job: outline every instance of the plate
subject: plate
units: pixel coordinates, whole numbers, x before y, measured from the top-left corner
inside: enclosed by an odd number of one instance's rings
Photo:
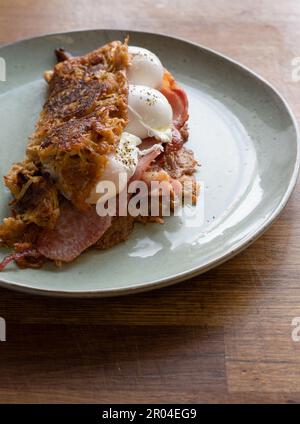
[[[234,61],[209,49],[181,40],[162,35],[140,32],[109,30],[86,31],[47,35],[0,48],[0,55],[6,62],[6,82],[0,82],[0,174],[5,174],[13,162],[22,159],[28,138],[32,131],[46,95],[46,85],[42,78],[43,72],[55,65],[54,49],[62,46],[76,54],[83,54],[112,40],[122,39],[129,33],[131,44],[145,47],[155,52],[186,90],[190,104],[190,134],[189,143],[201,165],[197,173],[197,179],[201,182],[200,215],[191,226],[190,210],[185,209],[183,215],[166,218],[165,225],[151,224],[144,226],[138,224],[128,241],[104,252],[89,250],[74,262],[59,269],[50,263],[40,270],[20,270],[11,264],[0,276],[2,286],[41,294],[84,297],[121,295],[165,286],[205,272],[232,257],[253,242],[267,228],[283,209],[296,182],[299,165],[299,138],[295,120],[286,102],[270,84],[248,69]],[[9,196],[1,182],[0,212],[1,218],[7,216]]]

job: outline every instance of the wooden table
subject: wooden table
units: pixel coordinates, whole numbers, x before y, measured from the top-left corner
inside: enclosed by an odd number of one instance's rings
[[[130,297],[101,300],[68,300],[37,297],[0,290],[0,315],[7,319],[7,341],[0,344],[0,402],[296,402],[300,401],[300,342],[293,342],[291,336],[291,319],[300,315],[300,192],[299,185],[282,215],[266,234],[242,254],[211,272],[176,286]],[[292,82],[291,60],[300,54],[300,4],[298,0],[246,0],[242,1],[218,0],[172,0],[84,1],[0,0],[0,44],[46,33],[88,28],[120,28],[163,32],[201,43],[233,57],[249,66],[271,81],[288,99],[296,115],[300,119],[300,83]]]

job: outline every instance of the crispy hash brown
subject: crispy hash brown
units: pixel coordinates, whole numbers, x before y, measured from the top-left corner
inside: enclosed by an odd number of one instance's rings
[[[35,132],[31,138],[27,150],[27,157],[35,163],[39,163],[56,178],[56,186],[79,210],[86,210],[88,206],[85,201],[92,189],[100,178],[107,161],[107,154],[114,150],[127,123],[127,99],[128,91],[126,73],[128,61],[127,45],[116,41],[105,46],[85,56],[72,58],[57,64],[49,81],[49,97],[42,112]]]
[[[61,194],[71,201],[76,208],[86,212],[90,207],[85,201],[101,175],[107,161],[107,155],[114,150],[127,123],[127,101],[128,91],[126,73],[129,59],[127,42],[123,43],[115,41],[84,56],[71,58],[57,64],[45,77],[49,85],[49,93],[34,132],[29,141],[25,161],[13,165],[4,179],[6,185],[13,195],[12,208],[12,216],[4,220],[0,227],[0,243],[4,246],[12,247],[17,243],[28,242],[34,245],[40,227],[52,229],[55,225],[60,213]]]

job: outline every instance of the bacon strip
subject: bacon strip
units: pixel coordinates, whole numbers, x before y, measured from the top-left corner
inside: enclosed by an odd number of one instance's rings
[[[141,157],[138,162],[135,172],[130,181],[134,181],[141,180],[143,174],[154,160],[161,154],[161,150],[157,149]]]
[[[185,123],[189,118],[188,111],[188,100],[187,96],[185,92],[176,82],[171,74],[166,70],[165,71],[163,81],[163,85],[160,91],[168,100],[172,108],[173,112],[173,121],[176,128],[178,129],[182,128]]]
[[[66,201],[61,208],[61,213],[56,226],[53,230],[46,229],[39,237],[37,243],[37,249],[41,254],[50,259],[58,261],[69,262],[73,260],[89,247],[96,243],[108,228],[111,224],[111,216],[99,217],[94,206],[87,212],[79,212],[71,203]]]
[[[5,257],[0,264],[0,272],[3,271],[8,264],[15,260],[15,261],[19,261],[27,257],[31,257],[36,258],[40,257],[40,253],[37,250],[33,249],[28,249],[21,252],[14,252],[11,254]]]

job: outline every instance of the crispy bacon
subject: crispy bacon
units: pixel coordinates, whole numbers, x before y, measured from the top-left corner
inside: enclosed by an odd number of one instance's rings
[[[50,259],[57,261],[69,262],[73,260],[89,247],[96,243],[109,227],[111,224],[111,216],[102,217],[98,216],[95,207],[91,207],[88,212],[79,212],[70,202],[66,201],[61,205],[61,212],[56,226],[53,230],[49,229],[45,229],[41,234],[37,241],[37,250],[44,256]]]
[[[41,258],[41,254],[35,249],[31,248],[32,249],[28,249],[21,251],[16,251],[5,257],[0,264],[0,271],[3,271],[7,265],[13,261],[17,261],[15,262],[21,267],[28,267],[37,268],[41,266],[43,262],[40,261],[28,262],[28,259],[32,258],[35,259],[39,259]]]
[[[185,92],[176,82],[171,73],[165,70],[163,81],[163,85],[161,89],[162,94],[167,98],[173,110],[173,120],[174,124],[177,129],[181,129],[183,127],[189,116],[188,113],[188,100],[187,96]]]
[[[130,181],[134,181],[141,180],[143,174],[154,160],[160,155],[161,151],[157,149],[143,156],[139,159],[137,167],[133,176]]]

